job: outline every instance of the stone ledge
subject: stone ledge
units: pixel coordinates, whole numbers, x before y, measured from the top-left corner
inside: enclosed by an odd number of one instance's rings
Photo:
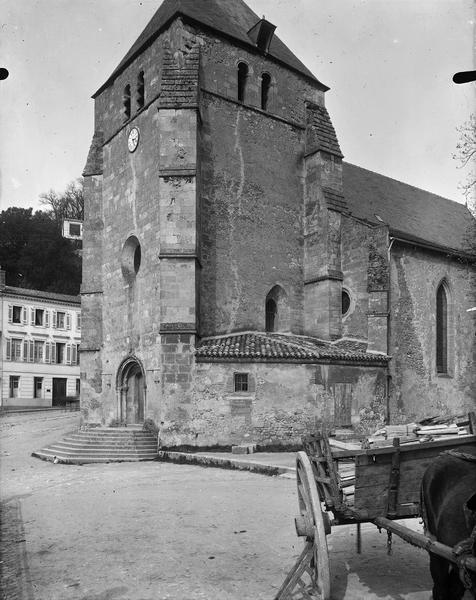
[[[221,458],[204,454],[195,454],[182,452],[158,450],[158,460],[183,464],[190,464],[208,467],[221,468],[233,470],[243,470],[271,476],[287,474],[295,474],[295,468],[291,467],[269,465],[264,463],[246,461],[242,459],[226,458]]]

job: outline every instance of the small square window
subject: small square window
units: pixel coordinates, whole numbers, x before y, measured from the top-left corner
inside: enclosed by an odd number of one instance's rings
[[[234,391],[237,392],[241,392],[248,391],[249,387],[248,382],[248,373],[235,373],[234,376]]]
[[[20,306],[13,306],[12,321],[14,323],[21,323],[22,311],[22,307]]]
[[[81,237],[81,224],[79,223],[69,223],[69,232],[70,236],[75,237]]]

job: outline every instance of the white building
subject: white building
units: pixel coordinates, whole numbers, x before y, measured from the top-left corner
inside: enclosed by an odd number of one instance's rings
[[[41,407],[59,406],[79,397],[80,380],[79,357],[79,347],[81,336],[81,324],[80,297],[13,287],[5,285],[5,272],[0,269],[0,407],[24,406]]]

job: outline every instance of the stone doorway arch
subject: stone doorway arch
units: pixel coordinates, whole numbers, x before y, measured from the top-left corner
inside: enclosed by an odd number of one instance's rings
[[[119,404],[120,420],[128,425],[135,424],[141,424],[144,422],[146,395],[146,387],[144,370],[140,361],[136,357],[130,356],[119,367],[117,379],[117,385],[119,392]]]

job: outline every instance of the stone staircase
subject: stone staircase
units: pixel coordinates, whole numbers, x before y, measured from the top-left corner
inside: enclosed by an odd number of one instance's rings
[[[158,455],[157,437],[152,433],[142,430],[140,426],[133,426],[122,428],[91,428],[71,433],[60,441],[40,450],[33,452],[32,456],[48,461],[72,464],[143,461],[156,459]]]

